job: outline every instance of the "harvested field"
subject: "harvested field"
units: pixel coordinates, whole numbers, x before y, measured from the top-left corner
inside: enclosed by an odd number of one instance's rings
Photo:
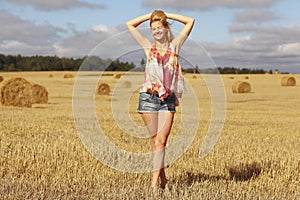
[[[299,83],[300,75],[293,75],[298,82],[294,87],[284,87],[280,86],[282,75],[247,75],[251,81],[251,93],[232,94],[232,85],[235,80],[245,80],[245,75],[223,75],[224,87],[226,94],[226,117],[221,137],[213,150],[205,158],[200,159],[198,155],[203,139],[209,127],[212,105],[210,96],[205,81],[200,74],[195,79],[192,74],[185,74],[186,83],[193,88],[198,101],[200,113],[199,127],[192,143],[182,156],[174,162],[170,164],[166,170],[170,185],[170,191],[161,194],[155,199],[287,199],[295,200],[300,198],[300,88]],[[135,174],[119,171],[106,166],[92,156],[82,142],[77,131],[72,110],[72,102],[73,86],[76,80],[76,74],[72,72],[50,72],[53,76],[49,78],[49,72],[5,72],[0,74],[6,80],[15,77],[22,77],[31,82],[46,86],[49,93],[47,105],[33,104],[31,108],[6,106],[0,106],[0,175],[1,179],[0,186],[1,199],[152,199],[150,188],[151,172]],[[149,139],[137,138],[122,130],[115,122],[111,107],[112,102],[118,103],[117,95],[122,93],[114,91],[116,86],[120,81],[121,89],[124,81],[132,80],[132,87],[123,89],[135,91],[131,94],[128,104],[129,116],[133,123],[142,126],[142,121],[136,111],[138,96],[136,82],[144,79],[141,73],[123,74],[119,79],[112,76],[102,76],[100,81],[108,83],[112,92],[108,95],[95,95],[95,111],[99,125],[113,143],[120,148],[130,151],[139,152],[150,152],[150,144]],[[172,131],[169,142],[171,142],[180,126],[182,104],[177,110]],[[98,78],[99,72],[88,72],[84,77],[88,86],[88,80]],[[74,78],[61,78],[66,74],[72,74]],[[183,95],[190,96],[192,90]],[[96,91],[97,85],[92,90]]]

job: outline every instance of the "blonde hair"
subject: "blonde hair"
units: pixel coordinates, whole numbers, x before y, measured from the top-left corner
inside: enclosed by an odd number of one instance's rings
[[[170,28],[170,25],[168,21],[166,20],[168,19],[166,14],[161,10],[154,10],[151,15],[150,18],[150,28],[152,24],[152,23],[156,21],[157,21],[161,22],[164,27],[168,29],[168,35],[167,33],[168,41],[170,42],[172,41],[174,37]]]

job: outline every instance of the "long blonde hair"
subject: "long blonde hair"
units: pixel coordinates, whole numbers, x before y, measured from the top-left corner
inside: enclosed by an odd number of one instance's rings
[[[154,10],[151,15],[150,18],[150,28],[152,24],[152,23],[156,21],[160,21],[163,25],[164,27],[168,29],[168,35],[167,33],[168,41],[169,42],[171,42],[172,41],[174,37],[170,28],[170,25],[168,21],[167,20],[167,15],[161,10]]]

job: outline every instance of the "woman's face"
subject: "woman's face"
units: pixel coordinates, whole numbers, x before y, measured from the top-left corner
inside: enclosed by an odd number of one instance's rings
[[[166,39],[167,35],[167,33],[168,29],[164,27],[162,23],[159,21],[154,21],[153,23],[152,21],[151,27],[151,31],[153,36],[155,40],[162,41]]]

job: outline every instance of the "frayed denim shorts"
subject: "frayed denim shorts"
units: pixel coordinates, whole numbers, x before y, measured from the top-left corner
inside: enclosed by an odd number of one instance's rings
[[[176,98],[175,94],[172,94],[163,100],[160,99],[158,95],[146,92],[141,92],[139,96],[139,102],[137,111],[140,113],[151,112],[158,112],[163,111],[176,112]]]

